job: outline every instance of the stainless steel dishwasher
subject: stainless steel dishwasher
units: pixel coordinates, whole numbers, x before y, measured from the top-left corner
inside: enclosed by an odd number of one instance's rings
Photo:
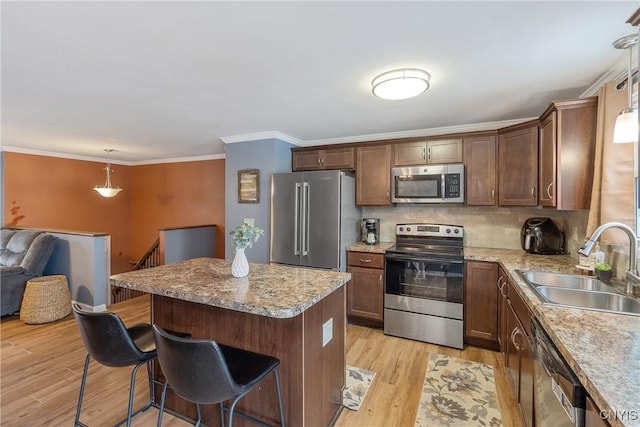
[[[585,407],[586,391],[536,319],[532,319],[532,331],[534,339],[534,413],[535,427],[585,427]]]

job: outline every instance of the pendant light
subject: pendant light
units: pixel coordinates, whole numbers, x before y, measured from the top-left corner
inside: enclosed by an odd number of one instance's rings
[[[381,98],[389,100],[400,100],[414,97],[426,91],[429,87],[430,74],[425,71],[418,69],[397,69],[379,75],[372,80],[373,94]]]
[[[617,49],[629,49],[629,61],[627,73],[627,91],[628,95],[627,108],[621,111],[616,120],[614,128],[613,143],[630,143],[638,141],[638,110],[633,108],[632,101],[632,89],[633,85],[632,66],[632,49],[638,42],[638,34],[632,34],[614,41],[613,46]]]
[[[96,191],[103,197],[109,198],[113,197],[118,194],[122,190],[118,187],[112,187],[110,175],[113,170],[110,165],[109,158],[109,153],[115,150],[111,149],[105,149],[107,160],[107,164],[104,169],[106,172],[106,180],[104,186],[102,187],[95,186],[94,189]]]

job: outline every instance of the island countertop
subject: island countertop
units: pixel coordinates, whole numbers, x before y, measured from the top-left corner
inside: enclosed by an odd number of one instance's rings
[[[251,263],[249,276],[242,278],[236,278],[231,275],[231,261],[212,258],[198,258],[161,266],[109,276],[111,285],[146,292],[152,294],[274,318],[292,318],[303,312],[348,282],[351,278],[350,273],[346,273],[280,265]]]

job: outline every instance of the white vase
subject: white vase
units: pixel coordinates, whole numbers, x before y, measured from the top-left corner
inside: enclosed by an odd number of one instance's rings
[[[233,276],[238,278],[247,276],[249,272],[249,265],[248,261],[244,252],[244,248],[236,248],[235,256],[232,263],[231,270]]]

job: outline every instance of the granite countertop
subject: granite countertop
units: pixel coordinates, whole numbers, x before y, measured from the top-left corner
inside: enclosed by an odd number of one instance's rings
[[[346,251],[358,252],[362,252],[377,253],[384,254],[386,250],[395,245],[395,242],[379,242],[378,244],[372,245],[360,242],[356,242],[346,247]]]
[[[231,275],[231,261],[212,258],[198,258],[152,268],[112,275],[110,279],[111,285],[208,305],[274,318],[288,318],[295,317],[347,283],[351,278],[350,273],[277,265],[250,263],[250,274],[243,278],[236,278]]]
[[[503,266],[515,284],[517,290],[583,384],[594,401],[605,414],[609,414],[608,421],[614,426],[640,426],[640,317],[587,310],[544,305],[515,270],[537,270],[579,274],[579,270],[575,268],[576,261],[568,256],[548,256],[527,254],[520,250],[513,250],[474,248],[465,248],[465,258],[469,260],[498,262]]]

